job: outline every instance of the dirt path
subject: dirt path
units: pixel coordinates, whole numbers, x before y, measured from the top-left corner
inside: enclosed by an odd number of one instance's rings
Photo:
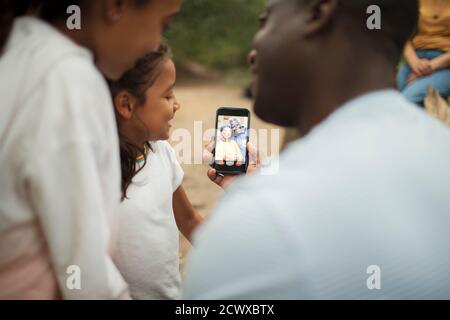
[[[251,109],[252,102],[242,96],[242,88],[226,86],[220,83],[210,83],[208,84],[184,84],[177,87],[176,91],[177,97],[182,106],[181,110],[177,113],[173,123],[174,125],[173,132],[179,132],[183,129],[187,129],[190,133],[194,133],[194,125],[197,121],[197,127],[201,124],[203,132],[208,129],[214,128],[215,122],[215,112],[218,106],[225,106],[246,107]],[[210,182],[206,176],[208,165],[194,164],[181,164],[185,172],[184,186],[189,197],[194,207],[199,211],[201,215],[206,217],[212,210],[215,204],[222,192],[219,187]],[[184,258],[190,247],[189,243],[181,236],[180,243],[180,258],[181,268],[184,264]],[[251,120],[251,127],[255,129],[274,129],[274,126],[265,123],[253,116]],[[171,143],[174,147],[181,142],[173,141],[174,135],[172,135]],[[194,152],[194,146],[192,146],[190,151]],[[203,145],[208,141],[203,141]]]

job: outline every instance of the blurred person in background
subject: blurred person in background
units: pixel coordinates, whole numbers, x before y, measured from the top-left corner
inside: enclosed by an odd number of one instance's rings
[[[408,100],[423,107],[428,87],[432,86],[439,94],[445,98],[450,96],[450,0],[420,0],[420,14],[417,34],[406,45],[404,51],[405,62],[400,69],[397,77],[398,87]]]

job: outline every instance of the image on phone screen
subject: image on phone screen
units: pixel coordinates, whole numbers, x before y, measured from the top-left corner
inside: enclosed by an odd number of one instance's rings
[[[241,173],[246,171],[247,161],[248,161],[247,146],[249,135],[249,117],[248,110],[244,109],[240,109],[233,111],[233,109],[219,109],[217,116],[216,140],[214,160],[216,169],[225,173]]]

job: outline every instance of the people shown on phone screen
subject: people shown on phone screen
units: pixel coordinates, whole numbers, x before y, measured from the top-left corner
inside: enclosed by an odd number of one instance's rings
[[[239,118],[235,117],[230,118],[225,116],[220,116],[218,125],[219,129],[218,138],[216,143],[215,160],[218,165],[225,165],[231,166],[235,165],[240,166],[246,161],[247,139],[247,118],[243,117]]]
[[[234,165],[236,162],[236,165],[240,165],[243,160],[243,156],[239,147],[238,143],[234,140],[232,128],[229,126],[223,126],[220,130],[219,138],[217,142],[216,149],[216,155],[215,157],[216,161],[219,165],[223,165],[225,163],[230,166]]]
[[[230,119],[229,123],[232,129],[233,135],[234,140],[238,143],[239,147],[244,158],[245,160],[245,156],[247,151],[248,132],[248,128],[247,126],[242,124],[240,120],[239,121],[236,117]],[[246,119],[241,121],[248,121],[247,120],[247,118],[243,118]]]

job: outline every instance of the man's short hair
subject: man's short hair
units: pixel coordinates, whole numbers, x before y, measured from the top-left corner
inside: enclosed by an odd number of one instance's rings
[[[372,42],[392,58],[398,60],[407,41],[416,33],[419,16],[419,7],[418,0],[339,0],[339,9],[351,29],[348,33],[353,36],[361,35]],[[366,22],[370,15],[366,12],[371,5],[377,5],[381,10],[381,30],[368,30]],[[321,0],[296,0],[300,3],[306,5],[311,4]]]

